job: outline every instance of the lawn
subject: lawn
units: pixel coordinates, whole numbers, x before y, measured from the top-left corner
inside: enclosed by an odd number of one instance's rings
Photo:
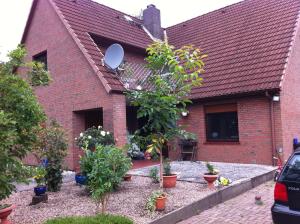
[[[105,224],[133,224],[133,221],[125,217],[120,216],[104,215],[98,215],[94,216],[90,216],[80,217],[73,216],[75,217],[56,218],[51,220],[46,221],[45,224],[71,224],[69,223],[76,224],[100,224],[98,223]]]

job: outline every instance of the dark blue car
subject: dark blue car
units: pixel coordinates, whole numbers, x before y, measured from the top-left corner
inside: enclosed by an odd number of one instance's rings
[[[275,185],[274,196],[274,203],[271,209],[274,224],[300,224],[300,149],[298,148],[291,156],[284,167],[281,173],[278,177]]]

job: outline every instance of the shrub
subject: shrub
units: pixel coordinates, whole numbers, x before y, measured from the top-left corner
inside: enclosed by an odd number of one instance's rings
[[[128,138],[128,148],[127,152],[128,156],[130,156],[132,158],[143,158],[143,154],[140,149],[140,148],[137,143],[134,142],[134,137],[133,135],[129,135]]]
[[[31,170],[22,165],[22,160],[31,149],[37,140],[37,131],[41,122],[45,121],[45,116],[36,98],[30,85],[21,77],[16,74],[16,67],[26,67],[31,73],[32,65],[23,63],[23,58],[26,54],[26,50],[20,46],[16,49],[8,54],[9,61],[4,63],[0,63],[0,146],[0,201],[8,197],[15,189],[14,183],[19,182],[26,182],[26,178],[31,175],[29,171]],[[35,78],[36,80],[40,79],[45,80],[42,76],[46,75],[49,77],[47,72],[43,68],[39,67],[35,72]],[[45,82],[40,82],[44,85],[48,83]]]
[[[124,176],[131,166],[131,161],[123,152],[123,151],[113,146],[106,146],[98,145],[94,154],[93,167],[91,172],[87,174],[88,178],[88,187],[91,192],[93,198],[97,205],[98,209],[101,203],[101,212],[104,213],[106,209],[109,198],[110,193],[120,184]]]
[[[170,161],[171,160],[167,159],[165,161],[164,159],[163,166],[164,172],[164,176],[171,176],[172,175],[171,170],[171,166]]]
[[[79,134],[81,135],[77,138],[75,138],[76,144],[81,148],[85,148],[87,143],[87,148],[91,150],[96,149],[94,148],[98,145],[114,145],[114,140],[113,133],[107,132],[103,130],[102,126],[98,126],[98,128],[94,127],[89,128],[85,131],[82,133]]]
[[[60,125],[56,121],[52,120],[49,124],[40,130],[39,137],[39,141],[34,150],[37,155],[42,158],[42,157],[46,158],[47,162],[45,167],[46,169],[46,173],[45,178],[48,191],[59,191],[62,183],[62,175],[63,169],[62,165],[64,160],[64,158],[67,154],[68,144],[67,146],[67,141],[65,136],[64,131]]]
[[[152,178],[152,182],[155,183],[159,183],[158,168],[156,167],[154,167],[150,169],[150,175],[149,173],[151,180]]]
[[[133,221],[127,218],[122,216],[106,215],[99,215],[95,216],[91,216],[79,217],[74,217],[76,216],[71,217],[57,218],[46,221],[45,224],[71,224],[69,223],[76,224],[100,224],[98,223],[105,224],[133,224]]]
[[[81,174],[86,175],[90,173],[92,171],[95,158],[95,153],[93,151],[86,149],[84,149],[84,155],[80,157],[80,168]]]

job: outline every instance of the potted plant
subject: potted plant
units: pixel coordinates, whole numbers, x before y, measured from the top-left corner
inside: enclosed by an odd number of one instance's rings
[[[208,162],[207,161],[206,165],[208,172],[203,175],[203,178],[207,181],[208,185],[208,186],[210,189],[214,189],[214,182],[217,180],[219,171],[215,169],[213,165],[212,165]]]
[[[170,160],[168,159],[166,159],[163,164],[164,171],[163,178],[163,187],[166,188],[174,188],[176,186],[177,176],[176,174],[171,173],[171,167]]]
[[[78,173],[76,173],[75,178],[76,183],[80,185],[86,185],[88,181],[88,179],[87,174],[90,173],[93,167],[93,164],[95,152],[88,149],[87,148],[87,142],[85,148],[82,148],[84,152],[84,155],[80,157],[80,172]]]
[[[36,196],[40,196],[46,193],[47,188],[45,184],[45,179],[46,171],[44,167],[38,166],[40,167],[36,167],[34,171],[35,175],[33,178],[35,179],[37,185],[38,186],[34,187],[34,191]]]
[[[131,181],[132,177],[132,175],[130,174],[125,174],[125,176],[123,176],[123,180],[126,181]]]
[[[87,176],[84,174],[80,173],[76,173],[75,178],[75,182],[80,185],[86,185],[87,181]]]
[[[146,207],[146,209],[152,212],[156,210],[157,211],[161,211],[165,210],[166,198],[167,200],[166,194],[164,192],[160,191],[154,191],[147,200]]]

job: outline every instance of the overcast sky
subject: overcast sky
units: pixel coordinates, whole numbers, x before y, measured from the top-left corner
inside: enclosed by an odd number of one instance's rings
[[[120,0],[94,0],[103,4],[124,12],[131,15],[138,15],[148,4],[154,4],[161,10],[162,26],[166,27],[206,13],[240,1],[242,0],[186,0],[182,1],[160,0],[126,0],[128,1]],[[32,0],[0,0],[0,61],[5,60],[5,56],[9,50],[14,49],[20,41],[26,22],[29,12]]]

